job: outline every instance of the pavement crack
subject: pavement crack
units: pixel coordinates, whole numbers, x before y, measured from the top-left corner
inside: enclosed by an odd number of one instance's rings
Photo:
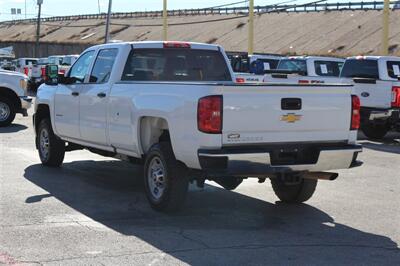
[[[179,234],[179,235],[183,237],[183,238],[198,244],[207,249],[210,249],[211,247],[207,245],[204,241],[190,237],[189,236],[185,234],[185,230],[184,229],[180,229]]]

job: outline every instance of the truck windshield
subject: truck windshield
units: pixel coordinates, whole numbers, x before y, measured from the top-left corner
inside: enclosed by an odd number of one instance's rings
[[[129,56],[122,76],[122,80],[141,81],[232,81],[232,79],[225,59],[219,51],[175,48],[166,48],[162,49],[136,49],[132,50]]]
[[[307,75],[307,69],[306,60],[302,59],[283,59],[279,62],[277,70],[287,70],[297,72],[301,72],[305,74],[303,75]]]
[[[73,60],[76,58],[69,56],[67,56],[63,58],[62,57],[62,61],[61,65],[71,66],[73,62]]]
[[[379,79],[379,75],[378,66],[377,60],[353,59],[346,59],[345,63],[341,72],[340,77],[352,78],[357,77],[362,78],[366,78]]]
[[[64,58],[55,56],[53,57],[49,57],[48,59],[48,63],[52,65],[61,65],[63,59]]]

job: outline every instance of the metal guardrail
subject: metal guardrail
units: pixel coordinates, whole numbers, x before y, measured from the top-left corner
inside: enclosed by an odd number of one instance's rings
[[[342,2],[334,3],[316,3],[296,5],[297,4],[283,5],[277,5],[255,6],[254,11],[259,14],[266,13],[293,12],[322,12],[331,11],[354,10],[383,10],[384,1],[371,1],[369,2],[350,2],[346,3]],[[187,16],[210,15],[243,15],[248,13],[248,9],[247,5],[242,7],[209,8],[193,9],[168,10],[168,16]],[[105,12],[100,14],[91,14],[67,16],[61,16],[42,18],[41,21],[46,22],[69,21],[85,19],[106,19],[107,15]],[[162,17],[162,11],[147,11],[145,12],[124,12],[112,13],[112,18],[122,19],[127,18],[141,18]],[[25,19],[2,22],[0,24],[10,24],[24,22],[32,23],[38,20],[34,18],[32,19]],[[390,8],[393,10],[400,10],[400,6],[399,1],[390,1]]]

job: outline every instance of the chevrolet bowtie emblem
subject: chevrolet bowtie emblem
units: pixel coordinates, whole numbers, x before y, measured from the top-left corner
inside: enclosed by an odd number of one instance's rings
[[[295,123],[295,122],[300,120],[302,116],[303,115],[297,115],[293,113],[289,113],[289,114],[281,116],[281,121],[286,121],[288,123]]]

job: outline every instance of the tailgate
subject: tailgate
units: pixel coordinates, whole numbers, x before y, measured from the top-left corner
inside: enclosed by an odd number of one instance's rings
[[[391,107],[392,95],[392,85],[393,85],[392,81],[373,80],[363,79],[358,79],[360,80],[355,79],[356,83],[351,79],[343,79],[343,82],[348,83],[354,83],[354,92],[360,99],[362,107],[366,107],[381,108],[386,109]]]
[[[349,139],[349,134],[351,110],[351,87],[347,86],[313,85],[252,85],[246,86],[223,86],[223,144],[281,143],[296,142],[332,142],[345,141]]]
[[[32,70],[31,75],[31,77],[37,78],[41,77],[42,72],[41,70],[41,66],[33,66],[31,72]]]

